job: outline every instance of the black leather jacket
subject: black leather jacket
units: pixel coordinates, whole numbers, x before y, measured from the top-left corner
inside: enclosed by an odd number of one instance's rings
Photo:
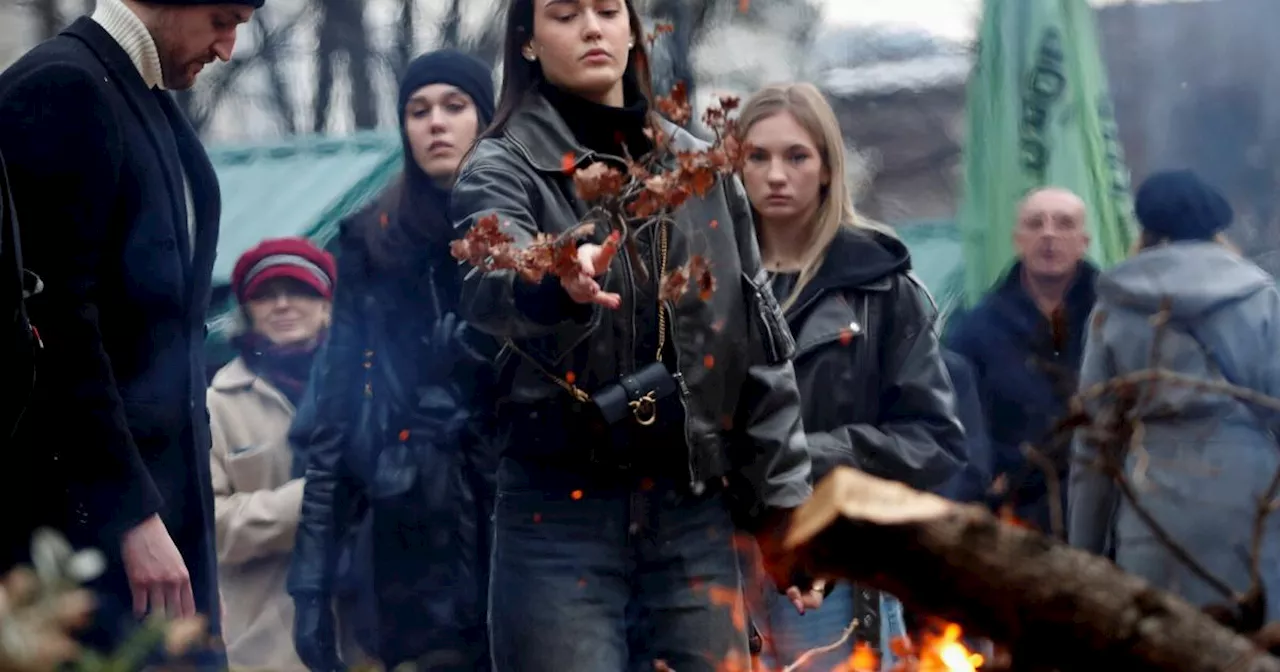
[[[803,419],[816,482],[838,465],[852,466],[878,477],[899,481],[921,490],[934,490],[959,471],[965,460],[964,431],[958,419],[953,389],[939,346],[933,310],[919,285],[909,276],[910,262],[905,246],[898,240],[872,230],[843,229],[836,237],[819,272],[785,313],[797,343],[795,366],[804,409]]]
[[[671,228],[669,268],[686,262],[692,253],[708,258],[718,287],[705,302],[693,291],[668,308],[675,314],[669,329],[686,416],[685,428],[690,486],[698,492],[707,481],[731,474],[743,475],[755,504],[776,510],[796,507],[810,495],[810,464],[800,421],[799,399],[790,358],[795,347],[762,269],[748,204],[737,179],[723,179],[703,199],[691,198],[676,214],[677,224]],[[475,328],[515,344],[538,364],[508,350],[506,364],[512,402],[531,403],[570,396],[543,372],[574,371],[577,385],[589,393],[647,363],[635,361],[636,327],[632,307],[635,291],[628,255],[618,254],[601,283],[604,289],[624,296],[621,310],[576,310],[557,283],[541,292],[509,271],[470,272],[464,281],[461,311]],[[466,231],[480,218],[493,212],[509,225],[504,229],[523,244],[539,233],[558,234],[576,226],[586,211],[561,163],[569,153],[582,165],[598,157],[580,146],[555,109],[534,90],[525,99],[500,135],[480,140],[454,185],[450,215],[460,233]],[[704,144],[674,125],[665,124],[675,149],[696,149]],[[563,308],[547,316],[528,297],[562,296]]]
[[[957,418],[953,388],[939,347],[934,321],[935,313],[923,290],[910,275],[910,258],[904,245],[893,237],[871,230],[843,228],[836,236],[818,273],[787,308],[786,316],[797,343],[795,366],[804,407],[803,419],[816,482],[838,465],[853,466],[868,473],[925,490],[935,490],[959,472],[967,459],[964,430]],[[878,649],[880,621],[878,592],[855,585],[855,615],[858,619],[857,639]]]
[[[394,273],[373,268],[356,220],[378,215],[376,206],[344,223],[337,256],[339,277],[333,307],[333,323],[312,375],[313,412],[298,415],[290,435],[306,459],[306,484],[288,590],[296,599],[340,592],[372,594],[377,621],[372,644],[387,667],[428,654],[446,653],[474,660],[474,669],[488,669],[484,638],[489,526],[495,468],[492,433],[484,430],[492,366],[460,329],[438,330],[453,300],[436,292],[433,273],[457,273],[456,264],[444,257],[428,263],[424,273]],[[368,611],[354,617],[359,635]],[[371,511],[371,523],[355,524]]]

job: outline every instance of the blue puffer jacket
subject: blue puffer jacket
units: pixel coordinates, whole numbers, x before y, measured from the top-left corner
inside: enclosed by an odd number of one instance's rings
[[[456,287],[457,264],[445,255],[426,256],[418,267],[401,273],[374,269],[361,229],[361,217],[382,217],[376,206],[344,224],[337,255],[339,268],[330,335],[312,377],[310,408],[294,422],[295,447],[306,454],[306,484],[289,591],[296,598],[321,595],[340,598],[342,592],[374,596],[374,603],[347,617],[365,626],[356,631],[388,669],[404,661],[452,661],[437,669],[478,670],[488,669],[485,616],[490,511],[496,462],[485,427],[492,376],[483,340],[452,315],[458,295],[444,288]]]

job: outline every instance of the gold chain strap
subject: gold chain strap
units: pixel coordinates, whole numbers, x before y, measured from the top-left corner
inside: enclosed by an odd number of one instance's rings
[[[660,254],[660,265],[658,278],[655,279],[655,291],[658,296],[657,302],[658,306],[658,343],[655,357],[657,362],[661,362],[666,339],[666,307],[661,297],[662,283],[667,271],[668,249],[668,222],[660,219],[657,224]]]
[[[660,253],[659,268],[659,275],[655,282],[655,290],[659,294],[658,305],[658,343],[656,355],[656,361],[661,362],[663,351],[665,347],[667,319],[666,312],[666,306],[660,297],[662,280],[666,273],[668,257],[668,224],[665,220],[661,220],[657,223]],[[590,395],[566,378],[558,376],[552,373],[514,344],[511,339],[507,339],[505,345],[531,363],[546,377],[565,390],[579,402],[585,402],[590,400]]]

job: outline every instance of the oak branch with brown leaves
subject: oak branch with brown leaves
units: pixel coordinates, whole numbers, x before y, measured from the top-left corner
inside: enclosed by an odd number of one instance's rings
[[[537,283],[549,274],[564,279],[576,278],[580,270],[577,247],[599,231],[609,231],[602,243],[608,254],[604,266],[620,248],[640,262],[634,237],[646,229],[664,223],[675,225],[674,213],[691,197],[705,197],[723,177],[739,170],[746,152],[736,137],[735,121],[729,115],[740,105],[736,97],[723,97],[703,114],[702,121],[715,135],[709,147],[699,150],[673,150],[667,133],[652,122],[645,131],[656,149],[642,157],[609,157],[578,168],[581,158],[569,152],[562,159],[564,173],[572,176],[576,195],[590,207],[578,225],[557,236],[539,232],[530,243],[521,245],[505,230],[506,224],[493,214],[482,216],[461,239],[451,243],[452,256],[484,271],[513,270],[524,280]],[[684,264],[668,268],[660,280],[659,295],[663,301],[676,301],[692,290],[704,301],[714,292],[715,282],[708,259],[695,253]],[[654,101],[658,112],[678,125],[684,123],[692,113],[685,85],[679,82],[668,94]],[[643,275],[646,264],[637,262],[633,266]]]

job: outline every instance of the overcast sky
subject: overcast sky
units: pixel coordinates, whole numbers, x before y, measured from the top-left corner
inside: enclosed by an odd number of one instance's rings
[[[827,21],[834,23],[883,23],[915,26],[951,37],[964,37],[971,34],[981,3],[975,0],[824,0]]]
[[[835,23],[884,23],[918,27],[950,37],[961,38],[970,36],[976,28],[981,8],[981,0],[822,0],[828,21]],[[1089,0],[1096,5],[1124,2],[1128,0]],[[1166,0],[1137,0],[1141,2],[1158,2]]]

